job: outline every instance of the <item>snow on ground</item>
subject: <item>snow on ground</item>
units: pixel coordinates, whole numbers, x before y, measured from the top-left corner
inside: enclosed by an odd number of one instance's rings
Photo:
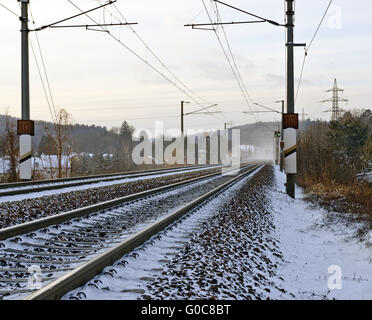
[[[118,261],[112,266],[105,268],[105,274],[98,275],[84,286],[69,293],[63,298],[98,299],[288,299],[372,299],[372,230],[363,241],[356,236],[361,227],[366,225],[351,219],[347,214],[330,213],[303,200],[304,195],[301,189],[297,188],[297,199],[293,200],[285,194],[285,175],[276,168],[272,177],[266,170],[266,178],[248,184],[249,178],[245,179],[224,193],[163,232]]]
[[[156,277],[161,275],[167,267],[167,265],[173,257],[175,257],[192,236],[198,233],[203,222],[212,218],[218,208],[229,202],[232,196],[263,167],[260,168],[208,202],[187,214],[184,218],[174,223],[164,231],[154,236],[143,245],[134,250],[132,253],[125,255],[112,266],[106,267],[101,275],[97,276],[85,285],[72,291],[64,296],[62,299],[75,299],[73,298],[98,300],[109,299],[118,299],[125,300],[140,299],[143,295],[152,292],[149,288]]]
[[[289,199],[285,193],[285,175],[275,168],[276,190],[272,191],[272,207],[274,211],[275,223],[280,243],[280,248],[283,254],[283,259],[287,261],[278,271],[285,280],[285,289],[293,293],[297,299],[372,299],[372,231],[369,232],[369,239],[363,240],[354,237],[361,225],[354,222],[350,222],[338,213],[329,213],[322,209],[311,206],[302,199],[304,195],[300,188],[296,188],[297,200]],[[341,289],[329,289],[328,284],[329,279],[333,282],[337,274],[335,273],[336,267],[328,273],[329,266],[339,266],[342,273]],[[328,215],[335,215],[331,223],[328,219]]]

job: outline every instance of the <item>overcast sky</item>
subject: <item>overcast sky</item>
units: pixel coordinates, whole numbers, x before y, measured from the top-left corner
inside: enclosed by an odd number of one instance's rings
[[[62,29],[46,29],[38,33],[56,106],[66,108],[72,115],[75,123],[95,124],[110,127],[119,125],[123,119],[137,127],[152,128],[155,120],[163,120],[167,128],[179,127],[180,101],[190,99],[108,35],[107,33],[74,28]],[[205,23],[209,21],[201,0],[157,0],[118,0],[116,5],[128,21],[139,23],[133,27],[146,43],[180,80],[205,101],[216,103],[221,114],[209,115],[190,115],[185,117],[185,128],[222,128],[225,121],[232,121],[234,125],[263,120],[279,120],[277,115],[269,113],[246,115],[241,112],[249,109],[213,31],[195,30],[182,26],[188,23]],[[318,102],[331,96],[323,91],[332,88],[334,77],[345,91],[343,95],[350,102],[344,108],[371,108],[372,84],[372,4],[370,0],[349,1],[345,0],[334,0],[327,16],[309,51],[301,87],[296,105],[296,112],[301,113],[303,108],[311,118],[330,119],[330,114],[322,113],[331,106]],[[225,26],[225,31],[247,90],[253,101],[272,107],[280,107],[275,101],[285,98],[285,29],[265,23]],[[7,106],[11,115],[21,116],[20,98],[20,24],[16,17],[0,6],[0,98],[0,114]],[[296,0],[296,15],[295,41],[309,43],[328,4],[329,0]],[[79,12],[66,0],[30,0],[31,8],[36,26],[46,25]],[[35,62],[30,48],[31,119],[52,121],[44,95]],[[284,0],[225,0],[230,4],[279,22],[284,22]],[[127,26],[109,28],[121,41],[173,81],[175,80],[156,60]],[[222,20],[227,22],[250,20],[249,16],[219,5]],[[91,14],[94,19],[105,23],[117,22],[109,13],[119,14],[109,7]],[[304,52],[303,48],[297,47],[295,57],[295,74],[298,81]],[[98,5],[98,0],[71,0],[85,11]],[[0,0],[0,3],[19,14],[17,0]],[[91,24],[87,17],[80,17],[63,24]],[[185,113],[201,107],[194,102],[185,106]],[[31,32],[31,39],[36,51],[37,46],[35,35]],[[210,0],[205,0],[207,7],[211,9]]]

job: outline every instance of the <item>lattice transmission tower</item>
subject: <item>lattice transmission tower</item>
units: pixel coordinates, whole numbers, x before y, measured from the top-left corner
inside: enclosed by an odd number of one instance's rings
[[[328,92],[332,92],[332,97],[328,99],[320,101],[321,102],[332,102],[332,108],[325,111],[323,112],[332,112],[331,120],[333,121],[337,121],[342,115],[342,113],[346,111],[340,107],[340,102],[347,102],[348,100],[343,98],[339,96],[339,93],[345,91],[337,86],[337,79],[334,79],[334,85],[332,89],[325,91]]]

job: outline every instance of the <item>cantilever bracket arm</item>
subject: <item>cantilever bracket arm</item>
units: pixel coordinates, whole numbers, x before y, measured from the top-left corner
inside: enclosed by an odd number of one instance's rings
[[[214,1],[228,7],[233,9],[244,13],[259,19],[263,21],[261,22],[267,22],[276,26],[280,26],[287,27],[287,25],[285,24],[281,24],[275,21],[261,17],[252,13],[246,11],[228,4],[218,0],[212,0]]]
[[[214,111],[210,112],[194,112],[190,114],[195,114],[197,115],[200,114],[208,115],[211,114],[220,114],[223,112],[221,111]],[[185,115],[189,115],[189,114],[185,114]]]
[[[192,24],[187,24],[183,26],[188,27],[192,27],[192,29],[213,30],[215,29],[200,28],[200,27],[205,26],[212,26],[225,25],[242,24],[261,23],[266,21],[260,20],[256,20],[254,21],[241,21],[233,22],[235,21],[229,22],[211,23]]]
[[[75,18],[86,14],[88,13],[112,4],[116,2],[118,0],[109,0],[108,2],[104,4],[86,11],[80,13],[75,15],[58,21],[50,24],[49,25],[45,25],[35,29],[31,29],[28,31],[39,31],[43,30],[47,28],[55,28],[59,27],[55,25]],[[72,27],[70,26],[58,26],[61,27]],[[86,27],[88,25],[83,25],[83,27]],[[120,25],[124,25],[126,24],[122,24]]]
[[[79,27],[83,27],[89,30],[93,30],[88,28],[90,27],[105,26],[113,26],[130,25],[134,25],[139,23],[111,23],[109,24],[89,24],[71,25],[62,25],[56,26],[58,25],[52,26],[49,27],[52,28],[70,28]],[[101,31],[100,29],[99,31]]]
[[[197,113],[206,109],[208,109],[212,107],[217,106],[217,104],[213,104],[213,105],[206,107],[196,110],[186,113],[183,115],[188,115],[192,114]]]

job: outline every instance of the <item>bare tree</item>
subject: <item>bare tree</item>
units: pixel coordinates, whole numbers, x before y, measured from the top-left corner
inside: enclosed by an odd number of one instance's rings
[[[63,156],[66,156],[66,161],[68,161],[67,157],[71,157],[71,142],[72,120],[71,115],[65,109],[61,108],[56,113],[56,121],[54,124],[54,134],[51,133],[49,127],[45,125],[45,131],[48,138],[51,146],[53,146],[55,153],[57,157],[57,178],[63,178],[63,164],[62,162]],[[68,176],[68,171],[66,166],[66,171],[65,175]]]
[[[9,175],[8,177],[8,181],[11,182],[17,181],[17,172],[19,156],[18,143],[18,137],[16,131],[16,124],[14,120],[13,122],[8,114],[8,110],[6,110],[5,115],[5,132],[1,145],[1,150],[4,155],[5,160],[9,161],[9,167],[8,171]]]
[[[120,145],[119,150],[119,158],[121,162],[122,169],[126,169],[130,167],[130,163],[132,147],[132,135],[134,131],[134,127],[130,126],[126,121],[123,121],[118,131],[119,135],[119,141]]]

